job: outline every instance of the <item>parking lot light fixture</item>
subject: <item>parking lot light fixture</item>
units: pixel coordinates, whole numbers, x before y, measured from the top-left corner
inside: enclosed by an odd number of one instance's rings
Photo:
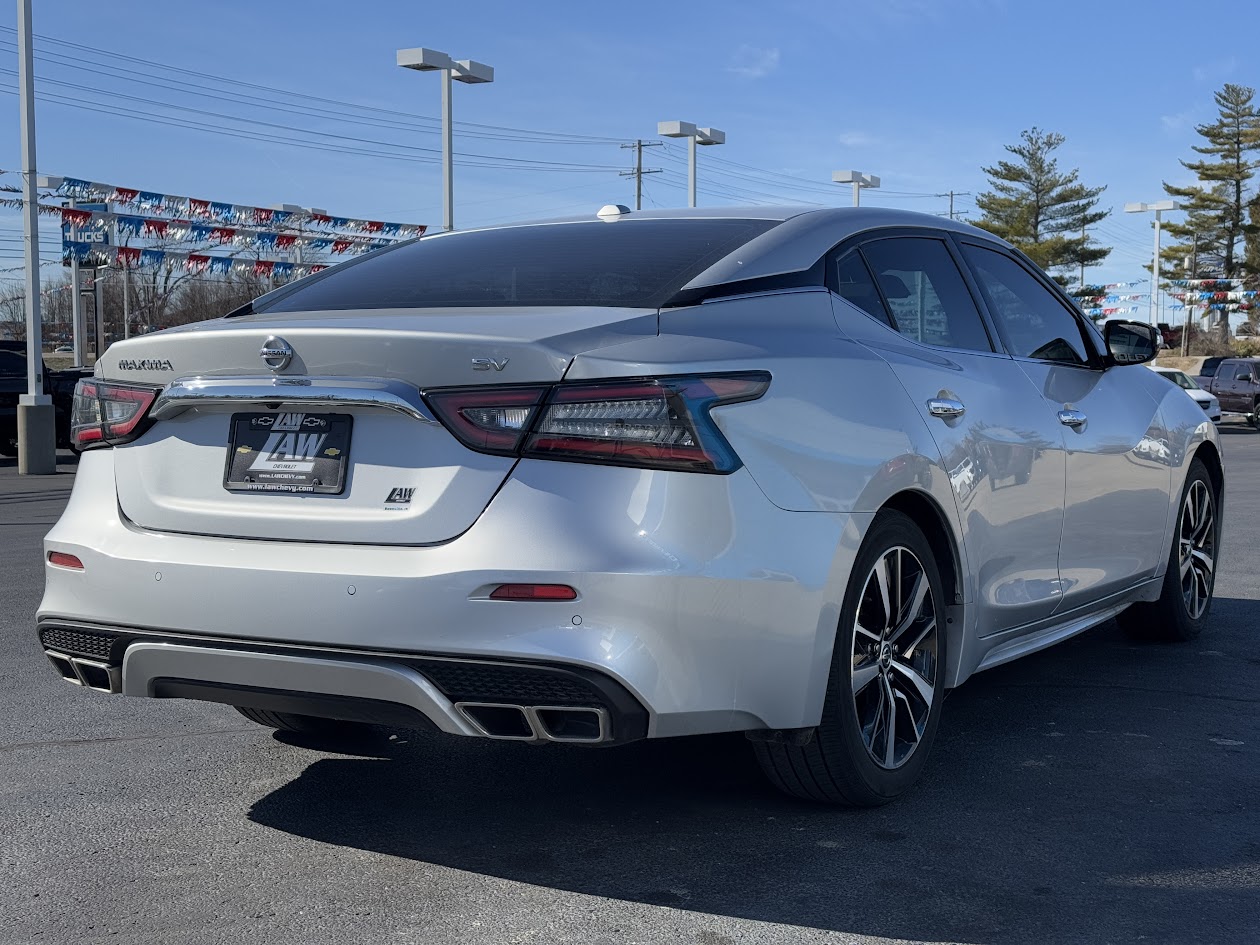
[[[1160,317],[1158,305],[1159,293],[1161,218],[1162,212],[1181,209],[1173,199],[1150,203],[1137,202],[1125,203],[1124,208],[1126,213],[1148,212],[1153,211],[1155,215],[1154,232],[1154,246],[1149,315],[1149,320],[1152,325],[1157,325]]]
[[[688,162],[689,174],[688,179],[689,207],[697,207],[696,172],[696,145],[708,146],[725,144],[725,133],[718,129],[709,127],[699,128],[694,123],[679,121],[658,121],[658,134],[664,137],[688,138]]]
[[[438,71],[441,75],[442,101],[442,135],[444,202],[444,231],[453,230],[453,152],[452,109],[452,79],[467,84],[481,84],[494,82],[494,70],[491,66],[471,60],[454,60],[446,53],[421,47],[397,50],[396,61],[398,66],[419,71]]]
[[[847,183],[852,184],[853,206],[857,208],[860,204],[860,191],[864,188],[876,189],[880,187],[880,177],[853,170],[842,170],[833,172],[832,179],[834,183]]]

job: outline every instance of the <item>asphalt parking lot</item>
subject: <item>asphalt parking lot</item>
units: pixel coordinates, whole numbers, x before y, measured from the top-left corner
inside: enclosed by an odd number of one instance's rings
[[[103,696],[66,685],[49,668],[33,637],[33,616],[43,587],[40,542],[70,495],[73,465],[55,477],[20,479],[13,460],[0,459],[0,629],[7,656],[0,671],[0,942],[72,943],[566,943],[964,942],[969,943],[1260,942],[1260,653],[1254,628],[1260,612],[1260,434],[1226,424],[1227,520],[1212,627],[1196,644],[1135,646],[1112,623],[1029,659],[981,674],[950,696],[925,782],[903,802],[875,811],[837,811],[784,799],[763,782],[742,737],[689,739],[597,751],[409,735],[356,755],[282,740],[220,706]]]

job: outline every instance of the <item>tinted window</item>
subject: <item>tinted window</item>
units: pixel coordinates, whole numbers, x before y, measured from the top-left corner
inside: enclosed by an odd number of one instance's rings
[[[988,351],[992,348],[981,318],[969,291],[945,244],[941,240],[922,238],[895,238],[875,241],[862,248],[891,311],[895,327],[903,334],[923,343],[954,348]]]
[[[965,244],[964,253],[985,296],[993,316],[1002,328],[1014,356],[1083,365],[1089,360],[1078,320],[1069,309],[1013,258],[999,252]]]
[[[8,350],[0,350],[0,376],[25,376],[27,360],[24,352]]]
[[[855,250],[841,257],[837,262],[833,273],[835,278],[835,291],[840,296],[885,324],[889,323],[890,318],[881,300],[874,281],[865,263]]]
[[[461,233],[420,240],[379,252],[299,283],[291,290],[255,302],[254,311],[298,311],[485,306],[554,306],[603,305],[657,308],[696,275],[744,243],[775,225],[773,220],[624,220],[612,222],[536,225]]]

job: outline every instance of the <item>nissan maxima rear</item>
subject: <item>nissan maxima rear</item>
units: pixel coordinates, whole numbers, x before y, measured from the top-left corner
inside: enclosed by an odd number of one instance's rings
[[[1136,632],[1180,640],[1199,633],[1210,607],[1223,487],[1215,429],[1190,399],[1139,364],[1153,355],[1153,329],[1115,324],[1104,337],[1021,255],[982,231],[930,217],[882,210],[756,210],[632,213],[442,234],[378,252],[277,290],[226,317],[112,345],[77,391],[72,425],[82,456],[68,509],[46,538],[47,586],[37,619],[40,644],[65,680],[107,693],[221,702],[274,729],[352,733],[365,724],[434,729],[458,736],[603,746],[645,739],[742,730],[775,784],[802,797],[868,806],[896,798],[920,775],[948,689],[979,670],[1039,649],[1119,614]]]

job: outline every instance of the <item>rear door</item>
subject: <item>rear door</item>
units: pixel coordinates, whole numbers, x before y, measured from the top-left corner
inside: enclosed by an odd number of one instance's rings
[[[1036,388],[1008,355],[995,351],[983,318],[961,274],[950,245],[939,237],[907,235],[867,240],[855,248],[842,248],[829,259],[829,283],[835,293],[896,331],[873,330],[861,340],[886,360],[916,405],[937,444],[950,479],[963,531],[968,569],[979,578],[978,632],[983,636],[1049,617],[1059,602],[1058,543],[1062,528],[1065,473],[1061,436]]]
[[[1044,278],[1014,255],[997,246],[961,240],[963,252],[1006,347],[1045,401],[1042,410],[1056,418],[1065,444],[1067,489],[1058,564],[1063,593],[1061,611],[1092,602],[1129,586],[1153,572],[1165,554],[1163,509],[1167,508],[1174,457],[1159,414],[1159,401],[1149,392],[1149,373],[1127,365],[1105,368],[1079,312],[1052,290]]]

